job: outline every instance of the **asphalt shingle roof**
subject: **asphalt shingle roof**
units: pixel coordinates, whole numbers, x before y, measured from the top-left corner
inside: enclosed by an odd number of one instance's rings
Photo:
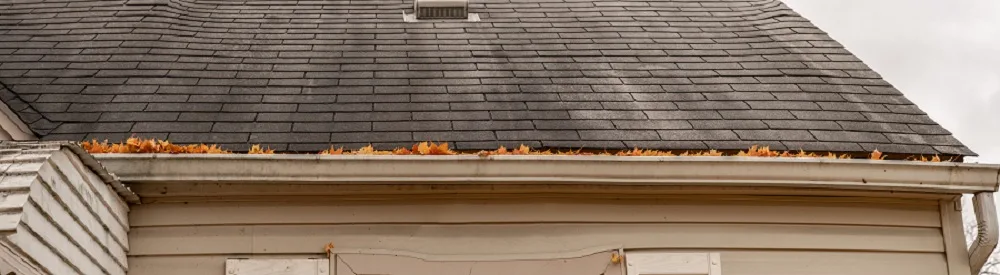
[[[756,143],[777,149],[860,152],[874,150],[913,154],[974,154],[842,46],[779,1],[715,0],[472,0],[470,8],[482,18],[481,22],[451,21],[403,22],[402,11],[411,12],[412,0],[280,0],[258,1],[158,0],[100,1],[96,0],[30,1],[14,0],[0,5],[0,96],[38,134],[48,140],[121,139],[133,133],[180,142],[219,143],[238,150],[257,142],[279,150],[317,151],[334,144],[356,147],[371,143],[383,149],[427,140],[452,142],[458,149],[492,149],[499,145],[621,149],[635,146],[654,149],[743,149]]]

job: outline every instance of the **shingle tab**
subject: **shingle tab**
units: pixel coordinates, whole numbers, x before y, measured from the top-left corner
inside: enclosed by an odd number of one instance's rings
[[[663,140],[680,141],[695,141],[718,140],[739,140],[738,136],[731,130],[659,130],[658,133]]]
[[[94,0],[78,0],[65,4],[42,4],[23,0],[4,5],[0,14],[0,98],[43,139],[94,137],[128,137],[132,133],[191,142],[215,142],[246,150],[248,143],[260,143],[282,150],[323,150],[333,143],[355,148],[370,144],[386,149],[425,140],[456,142],[456,148],[488,149],[500,145],[609,148],[640,147],[662,149],[740,149],[754,144],[811,150],[864,151],[877,147],[899,153],[973,154],[898,91],[831,38],[777,0],[612,1],[532,2],[498,0],[473,5],[481,22],[400,23],[398,2],[350,1],[334,4],[311,1],[192,1],[151,11]]]

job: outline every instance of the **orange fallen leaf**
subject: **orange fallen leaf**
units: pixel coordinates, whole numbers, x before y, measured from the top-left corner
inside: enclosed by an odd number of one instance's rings
[[[883,155],[883,153],[876,149],[870,154],[869,158],[873,160],[882,160],[886,158],[887,157]]]
[[[335,246],[334,246],[333,242],[327,243],[329,244],[324,245],[324,250],[329,257],[332,253],[332,249],[333,250]]]
[[[263,148],[259,145],[254,145],[249,149],[248,154],[274,154],[274,150],[273,150],[269,148]]]
[[[325,155],[341,155],[345,152],[344,151],[343,147],[335,148],[332,147],[328,149],[320,152],[320,154]]]
[[[427,143],[429,142],[421,142],[423,143],[418,143],[415,150],[413,151],[421,155],[429,155],[431,151],[431,146]]]
[[[366,146],[361,148],[357,151],[357,154],[364,155],[374,154],[375,151],[373,147],[370,144]]]
[[[375,150],[371,144],[354,151],[346,151],[342,148],[336,148],[332,147],[318,153],[333,155],[347,154],[362,155],[437,155],[476,154],[480,156],[501,155],[556,155],[579,156],[587,155],[618,156],[678,156],[671,151],[649,150],[636,147],[628,150],[596,152],[584,151],[582,149],[554,152],[550,150],[540,151],[534,150],[528,146],[523,144],[512,150],[502,146],[493,151],[481,151],[474,153],[462,153],[452,150],[448,143],[421,142],[413,145],[412,149],[404,148],[398,148],[388,151]],[[146,139],[132,136],[120,143],[111,143],[107,140],[99,141],[95,139],[81,142],[80,146],[90,153],[157,153],[180,154],[225,154],[230,153],[217,145],[197,144],[182,145],[174,144],[166,140]],[[679,156],[721,156],[725,155],[751,157],[782,157],[846,159],[853,158],[850,154],[838,154],[831,152],[822,153],[801,151],[781,151],[773,150],[766,146],[752,146],[746,150],[724,154],[716,150],[686,151]],[[936,155],[929,158],[925,156],[910,156],[904,159],[912,161],[939,162],[945,161],[952,162],[957,158],[944,159]],[[252,145],[246,154],[274,154],[275,150],[257,145]],[[888,158],[881,151],[875,150],[869,154],[868,158],[874,160],[882,160]]]

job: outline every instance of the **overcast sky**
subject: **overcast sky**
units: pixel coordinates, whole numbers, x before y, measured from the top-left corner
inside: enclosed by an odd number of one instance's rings
[[[932,0],[783,0],[786,4],[828,33],[894,85],[938,122],[955,134],[958,139],[980,154],[979,162],[1000,163],[1000,0],[962,0],[954,1]]]

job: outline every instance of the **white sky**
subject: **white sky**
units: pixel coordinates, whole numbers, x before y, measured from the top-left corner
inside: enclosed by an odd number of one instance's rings
[[[956,137],[980,155],[979,162],[1000,164],[1000,1],[992,0],[783,0],[786,4],[827,32],[895,86],[939,123],[954,133]]]

